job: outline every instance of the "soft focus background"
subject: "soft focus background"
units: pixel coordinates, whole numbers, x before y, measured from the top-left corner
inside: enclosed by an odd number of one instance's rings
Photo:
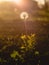
[[[47,0],[0,0],[0,65],[49,65],[49,1]]]

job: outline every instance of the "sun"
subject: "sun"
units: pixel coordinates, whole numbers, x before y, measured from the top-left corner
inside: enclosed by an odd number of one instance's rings
[[[24,0],[13,0],[13,2],[15,2],[17,6],[19,6],[21,9],[24,5]]]
[[[23,0],[12,0],[18,4],[20,4],[22,1]]]

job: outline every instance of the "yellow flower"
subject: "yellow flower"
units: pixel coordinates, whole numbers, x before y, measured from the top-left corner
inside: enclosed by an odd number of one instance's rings
[[[26,39],[26,35],[22,35],[21,38],[22,39]]]

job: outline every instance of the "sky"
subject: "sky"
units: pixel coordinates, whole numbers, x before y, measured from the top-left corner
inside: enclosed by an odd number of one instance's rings
[[[0,0],[1,1],[13,1],[18,2],[22,0]],[[44,0],[35,0],[39,3],[44,4]]]
[[[44,4],[45,2],[45,0],[34,0],[38,2],[38,4]],[[0,2],[5,1],[10,1],[19,2],[23,0],[21,0],[0,0]],[[47,1],[48,1],[49,0],[47,0]]]
[[[17,2],[15,3],[19,5],[23,4],[23,0],[0,0],[0,2],[6,1],[10,1]],[[38,2],[38,6],[40,7],[42,7],[40,6],[45,4],[45,0],[34,0]],[[47,0],[47,1],[48,1],[49,0]]]

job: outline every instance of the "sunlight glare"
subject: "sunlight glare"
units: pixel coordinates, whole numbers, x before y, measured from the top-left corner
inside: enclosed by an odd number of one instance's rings
[[[38,4],[40,4],[44,5],[45,4],[45,0],[34,0],[38,2]]]
[[[15,2],[18,4],[19,4],[23,1],[21,0],[0,0],[0,2],[8,1]]]
[[[44,6],[45,4],[45,0],[34,0],[38,2],[38,5],[41,9],[43,4]]]

